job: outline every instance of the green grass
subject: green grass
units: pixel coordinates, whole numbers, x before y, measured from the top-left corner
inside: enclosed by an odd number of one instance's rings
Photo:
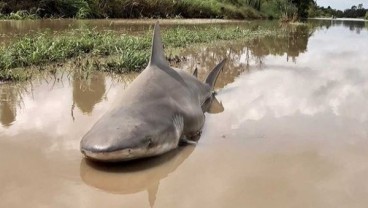
[[[25,10],[20,10],[16,12],[12,12],[9,14],[4,14],[0,13],[0,19],[8,19],[17,20],[34,19],[38,19],[40,18],[37,14],[29,12]]]
[[[152,30],[146,33],[138,36],[119,34],[112,31],[97,31],[93,29],[79,29],[65,32],[56,35],[45,32],[40,33],[30,36],[21,38],[6,46],[0,47],[0,80],[21,80],[29,78],[32,75],[24,68],[30,66],[40,66],[51,63],[66,61],[78,57],[89,56],[96,57],[93,62],[83,66],[88,68],[92,67],[97,70],[118,72],[139,71],[144,68],[148,61],[150,54]],[[264,28],[259,28],[254,30],[232,26],[230,27],[222,27],[215,26],[210,27],[191,29],[180,27],[173,28],[162,31],[164,44],[166,49],[186,47],[198,43],[209,43],[221,40],[249,40],[255,38],[273,35],[278,35],[277,31]],[[99,58],[110,57],[105,61],[99,61]]]
[[[194,17],[199,18],[214,18],[237,19],[258,19],[264,17],[260,13],[249,5],[246,4],[245,1],[239,1],[235,0],[231,1],[225,0],[222,1],[218,0],[209,0],[205,1],[199,0],[184,0],[176,5],[177,9],[176,13],[186,18]]]

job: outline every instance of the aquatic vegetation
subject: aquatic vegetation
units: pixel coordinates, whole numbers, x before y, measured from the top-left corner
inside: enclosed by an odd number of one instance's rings
[[[88,65],[98,70],[119,72],[134,71],[139,71],[146,65],[148,60],[151,41],[151,31],[137,36],[121,34],[111,31],[99,31],[92,29],[76,29],[57,34],[53,34],[49,32],[43,32],[30,36],[23,37],[6,46],[0,47],[0,79],[5,80],[17,80],[26,78],[28,74],[19,74],[22,70],[15,70],[15,68],[23,68],[29,66],[38,66],[54,62],[61,62],[69,59],[86,55],[96,57],[106,57],[110,55],[118,58],[111,58],[107,61],[102,62],[96,61]],[[250,39],[272,35],[279,35],[277,31],[264,28],[258,28],[255,30],[233,26],[234,27],[222,27],[217,26],[213,27],[197,28],[191,29],[179,27],[168,29],[163,33],[164,44],[166,48],[179,48],[188,46],[195,43],[208,43],[220,40],[237,40],[241,39],[245,41]]]

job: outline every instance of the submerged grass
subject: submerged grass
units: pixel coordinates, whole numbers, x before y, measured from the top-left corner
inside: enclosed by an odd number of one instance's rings
[[[30,36],[21,38],[6,46],[0,47],[0,80],[23,80],[28,78],[32,75],[23,67],[32,66],[39,66],[54,62],[62,62],[73,58],[87,55],[95,57],[106,57],[110,55],[116,58],[110,58],[104,61],[95,58],[93,62],[84,65],[84,67],[91,68],[95,70],[108,71],[121,73],[131,71],[140,71],[148,62],[150,52],[152,31],[137,36],[121,34],[111,31],[99,31],[92,29],[77,29],[57,34],[52,34],[49,32],[43,32]],[[220,40],[237,40],[242,39],[247,40],[255,38],[279,34],[274,30],[259,28],[255,30],[233,26],[234,27],[225,27],[213,26],[215,27],[198,28],[190,29],[182,27],[171,28],[163,31],[163,40],[166,48],[179,48],[188,46],[197,43],[208,43]]]

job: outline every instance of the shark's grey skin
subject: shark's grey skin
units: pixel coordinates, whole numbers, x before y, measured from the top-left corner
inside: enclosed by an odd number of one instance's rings
[[[81,151],[87,158],[102,161],[123,161],[159,155],[169,151],[178,147],[180,142],[184,142],[191,143],[193,139],[201,130],[204,124],[204,113],[209,107],[214,97],[213,88],[219,73],[222,70],[225,60],[215,67],[208,76],[204,84],[194,76],[182,70],[171,68],[166,61],[164,54],[158,23],[155,24],[151,58],[149,63],[145,70],[133,81],[123,93],[124,101],[119,106],[103,116],[82,139],[80,145]]]

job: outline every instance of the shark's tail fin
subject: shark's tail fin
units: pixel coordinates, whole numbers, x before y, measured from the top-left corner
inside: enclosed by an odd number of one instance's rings
[[[214,96],[212,100],[211,104],[207,110],[208,113],[212,114],[216,114],[220,113],[224,111],[224,107],[222,103],[223,102],[221,102]]]
[[[222,71],[224,65],[226,61],[226,59],[223,59],[208,75],[205,82],[206,83],[210,86],[212,90],[213,90],[217,79],[219,75],[220,71]]]
[[[215,68],[211,70],[211,71],[208,75],[205,81],[205,83],[209,85],[210,89],[212,90],[212,94],[210,98],[205,101],[202,106],[202,110],[205,112],[212,113],[219,113],[225,110],[222,104],[216,99],[214,89],[215,84],[218,77],[223,68],[226,61],[226,59],[223,59]]]
[[[152,41],[152,51],[150,60],[149,65],[168,65],[168,64],[165,58],[163,46],[160,33],[160,27],[158,22],[157,21],[154,27],[154,33]]]

